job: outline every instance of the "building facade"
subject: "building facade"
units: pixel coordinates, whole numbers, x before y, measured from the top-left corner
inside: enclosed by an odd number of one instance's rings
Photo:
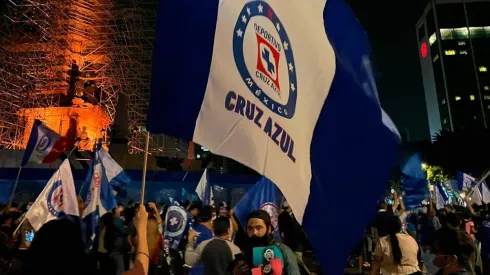
[[[459,129],[486,128],[490,122],[490,17],[485,11],[490,11],[490,0],[430,0],[416,26],[416,29],[428,117],[431,136],[433,136],[442,130],[454,131]]]

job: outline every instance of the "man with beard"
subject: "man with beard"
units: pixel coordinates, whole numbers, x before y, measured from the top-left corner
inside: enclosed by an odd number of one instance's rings
[[[285,275],[300,275],[300,271],[298,265],[295,254],[293,252],[290,248],[283,244],[277,244],[274,239],[274,231],[269,214],[263,210],[257,210],[249,213],[247,220],[246,230],[248,237],[247,243],[243,250],[245,261],[238,261],[235,266],[233,274],[238,275],[252,274],[250,270],[254,267],[253,262],[253,249],[256,247],[264,247],[276,245],[282,253],[283,273]]]

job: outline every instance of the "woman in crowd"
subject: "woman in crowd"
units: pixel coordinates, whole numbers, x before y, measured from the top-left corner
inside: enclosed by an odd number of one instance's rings
[[[384,275],[399,275],[422,274],[420,271],[417,257],[419,248],[415,240],[410,235],[401,233],[402,228],[400,218],[393,216],[387,219],[386,229],[388,235],[379,239],[374,252],[374,263],[371,271],[371,275],[378,275],[380,271]]]

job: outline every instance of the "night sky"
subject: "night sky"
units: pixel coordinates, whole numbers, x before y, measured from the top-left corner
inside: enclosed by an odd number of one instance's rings
[[[380,99],[383,107],[394,121],[400,132],[408,133],[409,141],[416,141],[425,139],[429,137],[429,132],[421,72],[418,53],[418,45],[416,37],[416,23],[423,11],[424,7],[428,4],[428,0],[389,1],[385,0],[346,0],[351,6],[367,33],[371,42],[372,52],[372,58],[375,68]]]

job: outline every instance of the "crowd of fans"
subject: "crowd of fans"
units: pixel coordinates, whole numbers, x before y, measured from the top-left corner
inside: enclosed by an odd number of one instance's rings
[[[254,249],[260,247],[273,247],[281,259],[281,267],[264,262],[259,268],[281,269],[282,274],[292,275],[311,274],[302,259],[306,238],[286,203],[278,219],[281,241],[276,240],[278,235],[267,212],[262,210],[254,210],[249,213],[246,225],[242,228],[236,221],[233,211],[223,203],[217,206],[203,206],[197,203],[186,203],[182,206],[192,215],[192,224],[183,237],[178,249],[169,249],[165,244],[164,238],[165,228],[169,221],[165,221],[167,205],[151,203],[143,205],[131,202],[125,206],[121,204],[100,218],[99,234],[91,248],[87,249],[82,236],[82,225],[78,219],[66,218],[50,221],[35,233],[23,216],[32,203],[19,207],[15,204],[8,208],[4,206],[0,210],[1,217],[0,238],[0,274],[97,274],[112,275],[167,274],[171,275],[192,274],[220,275],[225,274],[251,274],[256,266],[256,253]],[[83,210],[83,204],[79,207]]]
[[[490,213],[486,206],[474,205],[469,199],[465,199],[465,206],[455,206],[447,205],[442,209],[436,210],[432,199],[419,209],[412,211],[406,211],[401,198],[395,192],[393,205],[389,205],[384,201],[378,202],[378,212],[371,226],[366,228],[364,237],[353,253],[358,262],[350,261],[350,265],[357,265],[359,275],[369,271],[371,275],[388,274],[406,275],[413,274],[461,275],[490,274]]]
[[[240,226],[232,210],[224,203],[214,206],[186,202],[182,205],[192,217],[192,223],[176,249],[169,248],[165,240],[165,228],[173,221],[165,221],[168,206],[153,203],[143,204],[131,202],[125,206],[121,204],[100,218],[99,231],[90,250],[82,237],[82,225],[79,219],[65,218],[48,222],[36,233],[24,218],[32,203],[21,206],[0,207],[0,274],[74,274],[135,275],[152,274],[178,275],[182,274],[201,275],[256,274],[257,256],[265,262],[259,265],[263,274],[284,274],[289,275],[312,274],[303,260],[303,253],[309,245],[305,235],[286,202],[282,206],[278,219],[278,228],[274,228],[270,215],[264,210],[251,210],[244,226]],[[464,207],[448,206],[437,211],[432,200],[416,211],[407,211],[395,192],[393,206],[384,201],[378,202],[378,211],[372,224],[366,228],[364,236],[359,245],[353,252],[359,274],[383,275],[436,274],[447,275],[490,274],[490,213],[486,206],[475,206],[467,199]],[[263,248],[273,248],[271,252],[280,255],[281,264],[277,267],[271,259],[263,260],[269,252],[260,251]],[[282,273],[273,273],[278,267]],[[85,207],[81,202],[80,211]]]

